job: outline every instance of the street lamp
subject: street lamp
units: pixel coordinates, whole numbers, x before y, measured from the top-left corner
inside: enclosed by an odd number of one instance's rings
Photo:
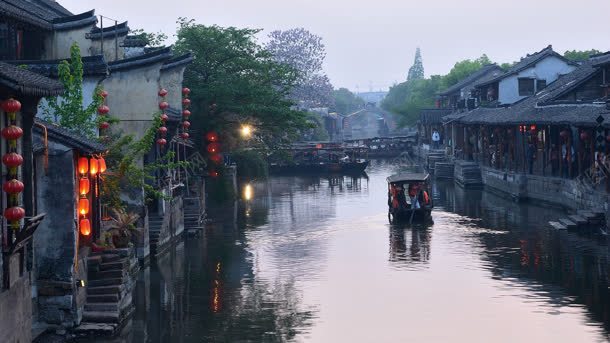
[[[240,133],[242,137],[247,139],[251,137],[253,132],[253,130],[252,126],[245,124],[243,125],[242,125],[240,129]]]

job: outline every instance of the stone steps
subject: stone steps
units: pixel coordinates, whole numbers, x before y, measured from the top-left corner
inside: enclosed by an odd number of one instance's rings
[[[88,287],[87,290],[88,295],[108,295],[119,294],[124,290],[124,286],[122,285],[113,285],[109,286],[106,286]]]
[[[118,278],[122,278],[126,275],[123,269],[118,269],[120,270],[111,270],[92,272],[89,273],[89,280],[93,281],[94,280],[113,279]]]
[[[565,218],[561,218],[560,220],[559,218],[559,222],[567,228],[570,229],[575,229],[579,226],[578,225],[570,220]]]
[[[122,270],[127,264],[127,260],[120,260],[113,262],[103,263],[99,265],[99,270],[102,271],[118,270]]]
[[[96,312],[112,312],[117,311],[118,313],[119,307],[118,300],[115,302],[99,302],[95,303],[87,302],[85,305],[84,309],[85,311]]]
[[[454,164],[449,162],[436,162],[435,167],[435,174],[436,178],[443,179],[453,179],[454,177]]]
[[[115,293],[113,294],[91,294],[87,296],[87,303],[116,303],[120,300],[119,293]]]
[[[119,311],[89,311],[85,310],[83,313],[83,322],[102,323],[119,323],[120,315]]]
[[[568,228],[562,224],[558,222],[551,221],[550,220],[549,225],[555,229],[560,230],[565,230]]]
[[[88,286],[95,287],[110,286],[121,285],[125,282],[123,278],[111,278],[109,279],[101,279],[89,280],[88,282]]]

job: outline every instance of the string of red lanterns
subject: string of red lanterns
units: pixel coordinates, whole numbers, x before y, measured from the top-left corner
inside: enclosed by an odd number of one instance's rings
[[[163,149],[167,143],[167,141],[165,138],[168,130],[166,126],[166,121],[168,120],[168,116],[165,112],[169,107],[169,105],[165,98],[169,92],[163,88],[158,92],[158,96],[162,99],[159,103],[159,108],[162,112],[160,118],[163,124],[158,128],[159,137],[156,142],[160,149]]]
[[[109,107],[106,104],[106,100],[108,96],[108,92],[104,90],[102,90],[99,94],[102,98],[102,105],[99,106],[97,110],[99,116],[105,118],[99,123],[99,127],[100,131],[102,131],[106,130],[110,127],[110,123],[108,121],[106,117],[110,111]]]
[[[104,173],[106,170],[106,164],[103,157],[94,157],[88,158],[83,156],[78,159],[77,169],[79,176],[79,198],[77,210],[80,218],[79,224],[80,232],[83,236],[89,236],[91,233],[91,223],[88,216],[90,212],[90,206],[89,195],[91,191],[91,184],[90,177],[94,179],[100,174]]]
[[[8,126],[2,130],[1,135],[8,143],[8,148],[7,152],[2,158],[2,162],[8,169],[7,176],[2,188],[8,195],[7,207],[4,211],[4,215],[11,228],[16,231],[20,229],[21,225],[21,221],[25,216],[25,211],[20,205],[19,195],[24,191],[24,184],[18,178],[19,167],[23,164],[23,157],[17,152],[17,142],[23,135],[23,130],[17,126],[17,114],[21,109],[21,103],[12,98],[2,102],[2,110],[7,114],[8,120]]]
[[[183,99],[182,101],[183,109],[182,114],[183,118],[182,125],[182,132],[180,135],[181,138],[185,140],[189,138],[190,136],[188,132],[191,124],[189,120],[191,113],[189,109],[191,102],[189,95],[191,91],[189,88],[185,87],[182,90]]]

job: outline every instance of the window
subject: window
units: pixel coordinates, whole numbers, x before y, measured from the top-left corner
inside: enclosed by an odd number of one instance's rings
[[[547,85],[547,81],[545,80],[537,80],[536,91],[538,92],[544,89]]]
[[[535,94],[535,79],[525,78],[520,78],[519,80],[518,78],[519,95],[522,96],[530,96]]]

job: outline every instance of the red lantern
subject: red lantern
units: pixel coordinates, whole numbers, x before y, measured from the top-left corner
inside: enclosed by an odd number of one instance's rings
[[[103,130],[108,129],[110,126],[111,125],[107,122],[103,122],[99,124],[99,128]]]
[[[208,173],[210,177],[218,177],[219,175],[220,174],[216,171],[209,171],[209,173]]]
[[[186,96],[190,94],[191,90],[189,88],[185,87],[182,90],[182,94]]]
[[[168,115],[164,113],[160,116],[161,121],[164,123],[169,119]]]
[[[102,90],[99,94],[101,97],[105,99],[106,97],[107,99],[108,93],[108,92],[104,90]]]
[[[9,194],[18,194],[24,191],[24,185],[21,181],[14,179],[13,179],[4,183],[3,188],[4,191]]]
[[[82,196],[86,196],[90,191],[90,182],[88,178],[84,177],[85,178],[80,178],[79,183],[79,194]]]
[[[220,150],[220,145],[217,143],[211,143],[207,145],[207,149],[208,153],[213,154],[218,153]]]
[[[86,219],[80,219],[80,233],[84,236],[89,236],[91,233],[91,225],[89,219],[84,218]]]
[[[102,106],[98,107],[98,113],[103,116],[104,115],[108,114],[110,110],[108,106],[104,105],[100,105]]]
[[[161,138],[157,140],[157,144],[162,147],[167,144],[167,141],[163,138]]]
[[[165,101],[163,101],[159,103],[159,108],[162,110],[166,110],[169,106],[169,104]]]
[[[23,157],[20,155],[14,152],[6,154],[5,154],[2,159],[4,164],[8,167],[11,168],[15,168],[19,166],[23,163]]]
[[[78,211],[79,215],[87,215],[89,212],[89,200],[85,198],[80,198],[82,199],[79,199],[78,207]]]
[[[161,89],[160,91],[159,89],[158,95],[161,97],[165,97],[168,93],[169,92],[165,89]]]
[[[185,110],[181,113],[184,115],[182,116],[186,118],[190,117],[191,113],[189,110]]]
[[[4,215],[7,220],[7,221],[14,222],[18,221],[24,218],[25,216],[25,211],[22,207],[14,206],[16,207],[12,207],[5,209],[4,214]]]
[[[218,139],[218,134],[213,131],[206,133],[206,140],[209,142],[216,142]]]
[[[87,174],[89,170],[89,166],[88,159],[85,157],[80,157],[78,161],[78,168],[79,174]]]
[[[215,155],[211,155],[210,158],[211,161],[217,164],[220,164],[223,160],[223,159],[222,155],[218,154],[213,154]]]
[[[184,107],[188,107],[191,103],[191,100],[187,98],[186,98],[182,100],[182,103]]]
[[[182,125],[184,129],[188,129],[191,125],[192,124],[188,121],[184,121],[182,124]]]
[[[96,176],[99,171],[99,167],[98,160],[94,158],[91,158],[89,162],[89,171],[91,176]]]
[[[21,103],[18,101],[12,98],[10,98],[2,103],[2,108],[4,112],[8,113],[12,113],[19,112],[21,109]]]
[[[580,137],[582,141],[587,141],[589,138],[589,136],[588,132],[584,131],[582,133],[581,131]]]
[[[190,137],[189,133],[185,132],[181,133],[180,136],[181,138],[186,140],[187,139]]]
[[[99,172],[101,173],[105,173],[107,169],[106,162],[105,164],[105,159],[102,157],[101,156],[98,160]]]
[[[8,140],[16,140],[22,137],[23,135],[23,131],[21,128],[14,125],[12,125],[7,127],[2,130],[2,137]]]
[[[537,135],[537,132],[535,128],[530,130],[530,134],[533,136]]]
[[[168,130],[167,127],[163,126],[162,126],[158,128],[158,132],[162,135],[166,135]]]

